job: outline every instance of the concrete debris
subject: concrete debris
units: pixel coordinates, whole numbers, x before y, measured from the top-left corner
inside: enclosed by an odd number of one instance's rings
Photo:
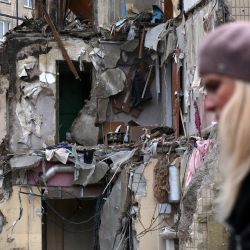
[[[97,72],[102,71],[100,70],[104,69],[104,64],[103,60],[105,55],[103,51],[99,48],[94,48],[89,54],[90,59],[93,65]]]
[[[112,53],[109,53],[105,54],[104,58],[104,62],[103,60],[106,69],[112,69],[116,67],[121,55],[121,50],[119,46],[114,46],[112,50]]]
[[[78,116],[73,123],[70,131],[72,140],[76,142],[81,145],[90,146],[98,145],[97,144],[98,140],[99,128],[95,126],[96,120],[96,107],[92,100],[87,104],[84,107],[80,112]]]
[[[36,105],[39,94],[43,91],[47,96],[52,96],[54,95],[52,90],[47,84],[40,82],[33,82],[32,84],[24,82],[22,82],[21,85],[22,90],[23,94],[23,98],[27,99],[34,105]]]
[[[126,170],[123,170],[119,178],[113,187],[111,192],[103,206],[101,213],[101,223],[99,231],[99,235],[100,249],[102,250],[119,249],[121,248],[116,248],[121,241],[118,242],[118,235],[122,228],[122,220],[127,210],[128,206],[128,202],[127,197],[128,197],[127,178],[127,174]]]
[[[34,155],[19,155],[21,156],[16,156],[10,159],[10,165],[12,169],[20,170],[21,169],[31,169],[40,166],[40,165],[44,159],[43,157]]]
[[[167,62],[170,60],[176,49],[177,43],[177,37],[173,29],[174,28],[169,28],[165,33],[163,36],[163,55],[161,58],[161,66],[162,66]]]
[[[20,79],[24,80],[28,80],[33,78],[36,74],[38,71],[38,66],[37,59],[33,56],[29,56],[29,57],[19,61],[17,61],[17,73]],[[36,66],[36,71],[32,73],[33,69],[34,71]]]
[[[139,40],[137,39],[133,39],[135,40],[128,41],[121,45],[121,50],[128,52],[134,52],[139,45]]]
[[[120,166],[131,159],[134,155],[137,150],[137,148],[134,149],[130,151],[121,151],[114,153],[111,154],[106,157],[106,159],[111,159],[112,161],[112,166],[111,171],[115,172]]]
[[[109,98],[103,98],[101,99],[97,99],[97,120],[96,122],[100,124],[100,123],[104,123],[107,119],[107,111],[109,102]]]
[[[74,183],[79,185],[86,186],[90,184],[95,184],[100,182],[105,176],[109,169],[109,166],[104,162],[98,162],[96,165],[90,164],[91,168],[83,168],[79,169],[79,174],[77,179]]]
[[[120,69],[118,68],[114,68],[116,69],[109,69],[102,73],[99,78],[98,82],[96,84],[96,94],[97,98],[107,98],[111,96],[113,96],[123,91],[125,82],[126,80],[126,76],[124,72]]]

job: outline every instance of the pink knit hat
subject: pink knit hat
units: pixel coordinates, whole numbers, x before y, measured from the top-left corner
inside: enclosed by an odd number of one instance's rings
[[[213,31],[208,34],[199,52],[199,65],[200,75],[202,76],[209,73],[215,73],[224,75],[243,80],[250,82],[250,22],[235,22],[226,24],[220,26]]]

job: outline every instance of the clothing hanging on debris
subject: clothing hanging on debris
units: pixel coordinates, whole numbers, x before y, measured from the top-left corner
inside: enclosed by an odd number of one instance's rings
[[[203,162],[204,158],[209,152],[212,146],[212,142],[209,138],[208,140],[202,140],[196,141],[196,143],[197,147],[194,147],[193,151],[190,158],[188,165],[188,173],[186,179],[185,188],[186,186],[187,188],[196,172]]]

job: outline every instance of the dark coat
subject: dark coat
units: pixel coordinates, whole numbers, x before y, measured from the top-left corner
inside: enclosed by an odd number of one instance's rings
[[[232,212],[227,221],[231,229],[230,244],[230,250],[250,250],[250,174],[248,174],[248,175],[243,181],[240,188],[240,191],[237,198],[233,209]]]

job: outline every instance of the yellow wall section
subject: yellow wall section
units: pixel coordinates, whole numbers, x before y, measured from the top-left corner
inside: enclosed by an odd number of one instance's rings
[[[140,215],[139,215],[141,223],[138,220],[135,225],[135,226],[137,233],[138,234],[144,230],[142,226],[142,223],[145,228],[149,228],[151,223],[151,219],[155,211],[155,215],[156,217],[158,214],[158,205],[156,212],[155,209],[157,201],[154,197],[153,187],[154,185],[154,169],[158,162],[158,160],[156,159],[152,159],[148,164],[145,169],[144,174],[146,181],[146,194],[142,199],[140,205]],[[165,246],[165,242],[160,237],[160,231],[156,230],[156,231],[149,232],[139,239],[139,246],[138,250],[163,250],[165,249],[164,244]],[[160,216],[154,224],[154,226],[158,225],[162,220]]]
[[[19,194],[19,187],[15,186],[13,188],[13,192],[10,199],[4,203],[0,203],[0,208],[2,212],[5,216],[8,223],[3,227],[3,231],[0,235],[0,250],[11,250],[15,249],[24,250],[42,250],[42,235],[41,216],[39,213],[41,210],[41,198],[39,197],[32,196],[21,194],[21,198],[23,210],[23,214],[21,220],[17,222],[12,235],[13,241],[9,243],[7,240],[10,235],[11,229],[9,229],[14,221],[18,218],[20,209]],[[28,192],[28,188],[22,188],[22,192]]]

